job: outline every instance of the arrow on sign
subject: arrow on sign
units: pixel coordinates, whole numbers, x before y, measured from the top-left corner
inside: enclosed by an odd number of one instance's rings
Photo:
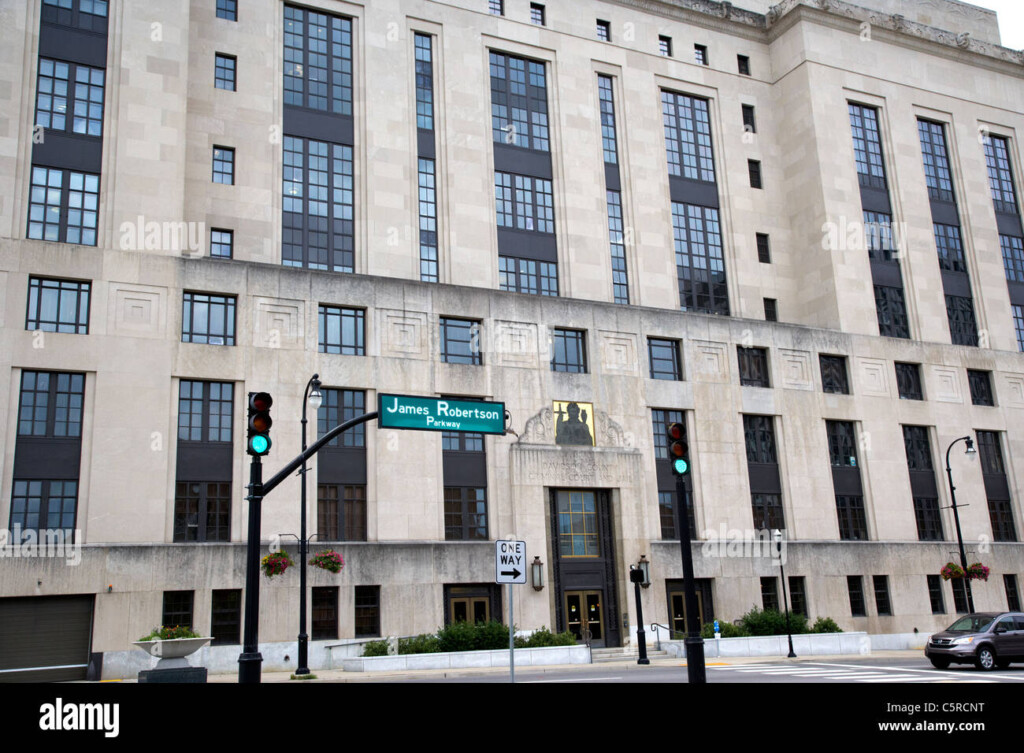
[[[514,578],[520,578],[521,573],[518,569],[514,569],[511,571],[501,571],[501,575],[506,576],[510,576]]]

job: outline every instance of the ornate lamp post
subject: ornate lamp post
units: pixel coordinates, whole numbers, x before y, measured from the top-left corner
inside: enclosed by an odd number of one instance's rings
[[[308,667],[308,638],[306,624],[307,560],[308,547],[307,531],[307,494],[306,474],[308,470],[304,462],[299,472],[301,479],[300,533],[299,540],[300,578],[300,614],[298,644],[298,665],[295,675],[303,675],[311,673]],[[306,386],[303,397],[301,425],[302,441],[302,452],[307,451],[307,403],[316,415],[322,402],[322,396],[320,392],[321,383],[318,374],[314,374]]]
[[[977,452],[974,446],[974,440],[969,435],[955,439],[948,447],[946,453],[946,470],[950,489],[951,501],[959,549],[960,562],[965,574],[964,581],[968,605],[968,613],[974,613],[974,604],[970,580],[966,575],[968,568],[968,564],[961,529],[950,462],[950,451],[955,444],[961,441],[966,443],[965,455],[972,459],[976,456]]]
[[[637,614],[637,633],[639,656],[637,664],[646,665],[650,664],[647,654],[641,598],[641,586],[649,586],[649,563],[643,554],[638,565],[631,564],[629,574],[630,580],[634,585]]]
[[[787,589],[782,554],[782,542],[783,536],[781,530],[773,529],[773,538],[776,544],[776,549],[779,559],[780,572],[783,588],[783,597],[786,616],[787,631],[789,648],[788,658],[796,658],[796,656],[793,645]]]

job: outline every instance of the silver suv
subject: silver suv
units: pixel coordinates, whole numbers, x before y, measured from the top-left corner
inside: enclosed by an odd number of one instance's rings
[[[1013,662],[1024,662],[1024,612],[986,612],[969,614],[960,618],[944,631],[931,636],[925,648],[925,654],[935,668],[946,669],[952,663],[972,663],[981,670],[1003,669]]]

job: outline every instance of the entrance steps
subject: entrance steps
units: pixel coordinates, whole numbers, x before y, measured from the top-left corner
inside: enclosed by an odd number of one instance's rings
[[[636,662],[639,657],[638,649],[634,646],[627,647],[599,648],[591,648],[592,663],[623,662]],[[670,656],[667,652],[663,650],[655,651],[648,647],[647,654],[648,659],[663,658]]]

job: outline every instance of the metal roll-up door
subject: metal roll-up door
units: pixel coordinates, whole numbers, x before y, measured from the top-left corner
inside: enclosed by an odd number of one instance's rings
[[[94,595],[0,598],[0,682],[52,682],[85,679],[91,650]]]

